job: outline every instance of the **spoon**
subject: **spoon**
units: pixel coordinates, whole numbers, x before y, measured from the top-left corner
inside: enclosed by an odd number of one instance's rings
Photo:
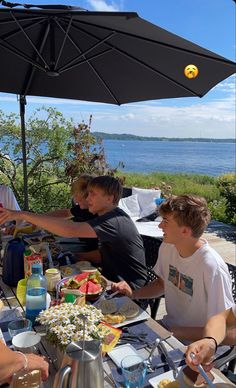
[[[205,380],[209,386],[209,387],[214,388],[214,385],[207,375],[203,368],[201,364],[200,364],[196,365],[196,366],[199,372]],[[192,351],[190,354],[191,359],[193,360],[197,357],[196,356]]]

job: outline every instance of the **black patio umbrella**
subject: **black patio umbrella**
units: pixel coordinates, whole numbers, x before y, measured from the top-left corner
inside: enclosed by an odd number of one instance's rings
[[[26,95],[45,96],[117,104],[156,99],[197,96],[201,97],[218,83],[235,72],[236,68],[235,63],[148,22],[140,18],[136,12],[91,12],[78,8],[66,6],[43,6],[29,5],[17,9],[18,4],[0,1],[8,8],[0,8],[0,91],[19,94],[22,132],[24,180],[25,188],[25,208],[28,209],[27,168],[25,141],[25,128],[24,117],[25,99]],[[196,78],[188,79],[184,73],[185,67],[190,64],[197,66],[199,73]]]

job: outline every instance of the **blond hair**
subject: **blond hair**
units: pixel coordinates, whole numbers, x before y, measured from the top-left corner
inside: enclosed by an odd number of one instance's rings
[[[179,226],[186,226],[192,229],[192,237],[198,238],[201,236],[209,223],[211,218],[209,209],[207,207],[207,203],[205,198],[200,197],[192,195],[182,195],[178,196],[172,196],[160,204],[159,211],[161,216],[168,214],[173,214],[173,217]]]
[[[71,188],[71,192],[72,196],[78,194],[79,194],[83,197],[86,198],[88,194],[88,186],[94,177],[90,175],[84,174],[83,174],[72,183]]]

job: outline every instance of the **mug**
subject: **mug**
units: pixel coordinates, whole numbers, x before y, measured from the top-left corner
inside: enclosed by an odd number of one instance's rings
[[[15,350],[20,351],[23,353],[38,353],[38,347],[41,340],[41,335],[33,331],[26,331],[28,332],[23,332],[16,335],[12,338],[12,343]]]

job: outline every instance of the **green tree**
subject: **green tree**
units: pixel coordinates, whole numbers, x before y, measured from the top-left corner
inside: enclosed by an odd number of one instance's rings
[[[110,170],[106,163],[102,143],[97,141],[90,132],[92,116],[90,116],[88,125],[83,122],[76,127],[72,120],[65,119],[62,114],[53,108],[46,108],[44,107],[37,110],[29,119],[26,124],[26,149],[28,173],[30,209],[36,211],[48,211],[49,209],[69,206],[70,202],[70,185],[71,181],[82,173],[93,173],[99,175],[105,173],[109,173],[114,174],[115,170]],[[14,114],[7,115],[0,111],[0,182],[4,183],[11,186],[15,194],[18,201],[22,206],[23,198],[23,186],[21,132],[18,117]]]

